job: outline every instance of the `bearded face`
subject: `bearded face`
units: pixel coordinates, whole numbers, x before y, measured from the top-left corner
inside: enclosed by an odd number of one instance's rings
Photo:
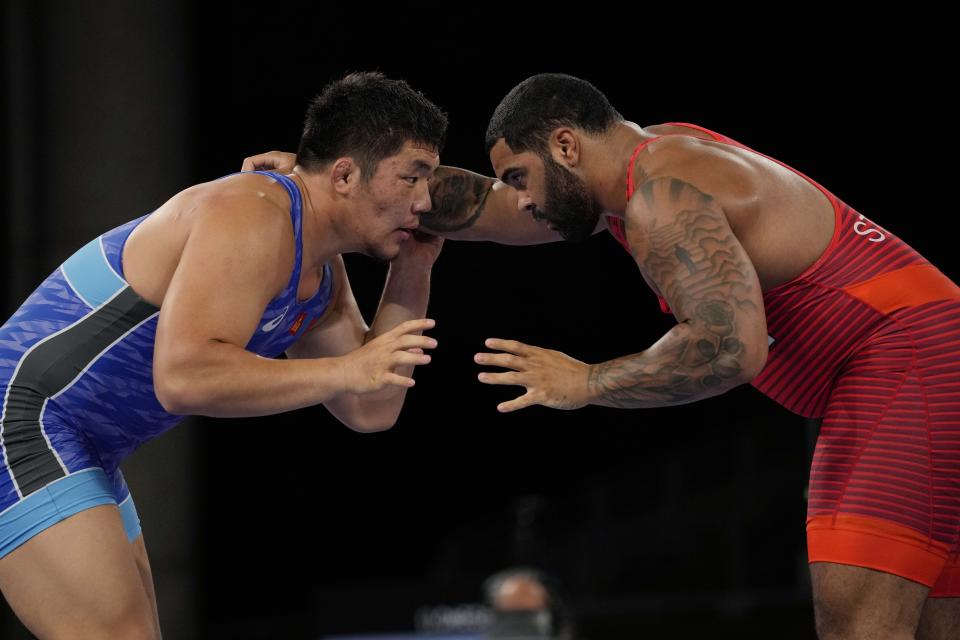
[[[601,214],[600,208],[596,206],[589,194],[584,181],[548,156],[544,156],[546,194],[544,209],[534,209],[533,216],[538,219],[544,219],[567,241],[581,241],[591,236],[596,228]]]

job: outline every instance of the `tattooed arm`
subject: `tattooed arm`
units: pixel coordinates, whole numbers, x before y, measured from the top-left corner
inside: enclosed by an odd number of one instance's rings
[[[420,224],[428,231],[447,238],[462,240],[483,240],[512,245],[528,245],[558,241],[562,239],[559,233],[551,230],[544,224],[535,220],[528,212],[519,210],[517,191],[498,180],[458,168],[440,166],[431,178],[432,210],[421,215]]]
[[[421,216],[421,226],[432,234],[459,240],[483,240],[512,245],[540,244],[562,240],[560,234],[547,228],[545,224],[538,222],[527,212],[518,210],[517,191],[496,179],[454,167],[440,166],[430,180],[432,209]],[[296,163],[295,153],[272,151],[245,158],[240,171],[269,170],[285,173],[291,172]]]
[[[655,407],[687,403],[717,395],[752,379],[763,367],[767,354],[766,324],[760,285],[753,265],[731,228],[717,198],[699,189],[689,181],[708,184],[710,190],[732,200],[731,191],[742,190],[752,197],[751,185],[736,184],[736,176],[727,175],[715,161],[703,171],[689,171],[690,162],[680,163],[680,178],[658,172],[655,178],[646,178],[626,207],[626,236],[645,279],[664,295],[679,323],[650,348],[642,352],[591,366],[559,352],[502,339],[487,339],[486,346],[502,353],[477,353],[476,363],[509,369],[504,373],[481,372],[478,379],[485,384],[524,386],[525,394],[497,406],[504,413],[535,404],[568,410],[591,404],[625,408]]]
[[[753,265],[734,234],[717,199],[681,178],[663,176],[643,182],[627,207],[627,236],[633,255],[645,277],[663,294],[679,323],[660,340],[644,352],[591,366],[588,381],[590,403],[615,407],[648,407],[687,403],[717,395],[756,377],[765,363],[767,354],[766,324],[760,285]]]

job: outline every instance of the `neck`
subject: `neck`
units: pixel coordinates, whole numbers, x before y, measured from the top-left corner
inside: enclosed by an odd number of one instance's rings
[[[585,174],[588,184],[593,185],[592,191],[595,201],[601,205],[606,214],[623,217],[626,207],[626,178],[629,164],[633,153],[638,144],[657,137],[644,131],[639,125],[626,121],[615,124],[611,131],[600,137],[594,139],[585,145],[584,154],[589,153],[593,161],[589,163],[593,168]],[[634,180],[638,180],[635,173]]]
[[[359,240],[346,223],[348,211],[345,200],[332,190],[324,187],[330,183],[330,177],[326,172],[312,173],[298,165],[294,167],[291,175],[301,191],[303,203],[302,209],[303,269],[318,269],[339,254],[357,251],[360,245]]]

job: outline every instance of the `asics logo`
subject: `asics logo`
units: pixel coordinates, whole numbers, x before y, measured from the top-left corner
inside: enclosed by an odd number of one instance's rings
[[[283,308],[283,309],[278,316],[264,324],[260,329],[264,332],[269,332],[277,328],[284,318],[286,314],[289,309],[289,304],[288,306]]]

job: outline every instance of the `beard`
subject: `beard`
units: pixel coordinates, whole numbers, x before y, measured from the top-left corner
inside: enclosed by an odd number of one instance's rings
[[[547,156],[544,160],[546,189],[545,208],[534,212],[534,218],[548,220],[565,240],[579,242],[588,238],[595,232],[601,213],[600,208],[595,205],[583,180]]]

